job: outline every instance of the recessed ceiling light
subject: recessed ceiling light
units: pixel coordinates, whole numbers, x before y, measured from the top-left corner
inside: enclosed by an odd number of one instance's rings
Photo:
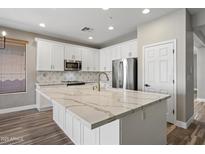
[[[87,38],[90,40],[92,40],[94,38],[91,36]]]
[[[6,31],[2,31],[2,35],[4,38],[7,34],[7,32]]]
[[[109,26],[108,29],[109,30],[114,30],[114,27],[113,26]]]
[[[150,9],[146,9],[148,8],[142,10],[143,15],[144,14],[146,14],[150,13]]]
[[[45,28],[46,27],[45,23],[40,23],[39,26]]]
[[[106,11],[107,10],[109,10],[109,8],[101,8]]]

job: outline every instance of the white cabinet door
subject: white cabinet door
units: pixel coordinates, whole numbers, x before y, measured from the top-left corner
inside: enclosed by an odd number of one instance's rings
[[[76,60],[81,61],[82,59],[82,48],[77,46],[67,45],[66,44],[65,51],[65,59],[70,60]]]
[[[105,61],[106,59],[104,49],[101,49],[100,52],[100,71],[105,71],[106,69]]]
[[[38,41],[37,44],[37,70],[40,71],[64,71],[64,46],[56,43],[44,41]]]
[[[47,42],[40,41],[38,42],[37,43],[37,70],[40,71],[50,71],[52,67],[51,60],[51,47],[52,49],[51,43]]]
[[[129,57],[137,57],[138,56],[137,51],[137,40],[132,40],[134,41],[131,41],[129,45],[129,49],[130,53],[129,52]]]
[[[94,59],[90,61],[94,62],[93,63],[93,71],[99,71],[99,50],[96,50],[94,49],[92,58]]]
[[[124,45],[120,45],[121,50],[121,54],[122,58],[128,58],[129,56],[129,46],[126,44],[122,44]]]
[[[104,71],[112,71],[112,51],[108,48],[107,48],[103,51],[104,53],[104,64],[105,68]]]
[[[99,128],[100,129],[99,133],[100,131],[100,138],[99,136],[100,142],[100,144],[103,145],[119,145],[120,143],[120,120],[118,120],[120,119],[116,120],[110,123],[104,125]]]
[[[94,56],[93,58],[93,53],[92,49],[88,49],[87,52],[87,59],[86,57],[87,61],[86,59],[87,63],[87,71],[93,71],[93,66],[95,65],[93,63],[94,59],[93,61]]]
[[[58,105],[55,103],[53,103],[53,119],[58,125],[58,118],[59,120],[58,113]]]
[[[64,71],[64,47],[63,45],[53,44],[52,47],[51,60],[52,66],[52,70],[55,71]]]
[[[120,58],[122,58],[121,54],[121,50],[120,46],[113,46],[115,47],[111,47],[112,56],[112,60],[122,59]]]
[[[82,50],[82,71],[88,71],[89,67],[88,69],[88,49],[84,48]]]
[[[107,67],[106,71],[112,71],[112,51],[108,49],[106,52],[106,69]]]
[[[59,110],[58,114],[59,118],[58,117],[59,123],[59,125],[62,130],[64,130],[65,126],[65,107],[60,105],[58,105],[58,112]]]
[[[66,111],[65,122],[65,131],[67,135],[71,138],[72,138],[72,118],[73,118],[71,113],[68,111]]]
[[[112,61],[111,63],[112,59],[112,54],[110,50],[106,48],[101,50],[100,51],[100,71],[111,71],[111,69],[112,63],[111,65]]]
[[[86,145],[95,145],[99,144],[99,128],[94,129],[90,129],[85,126],[80,127],[82,128],[82,132],[81,130],[82,134],[81,133],[82,137],[82,141],[81,144]]]
[[[98,71],[99,63],[99,55],[98,50],[90,48],[84,48],[82,51],[82,71]]]
[[[79,119],[75,118],[73,118],[72,121],[72,138],[76,144],[81,144],[81,124]]]
[[[126,42],[120,45],[121,50],[121,54],[122,58],[128,58],[137,57],[137,41],[136,40],[133,40]]]

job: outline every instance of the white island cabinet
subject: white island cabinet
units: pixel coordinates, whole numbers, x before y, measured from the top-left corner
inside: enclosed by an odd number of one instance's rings
[[[137,101],[141,101],[146,104],[141,107],[140,102],[135,102],[139,107],[131,109],[133,107],[132,104],[124,104],[128,110],[121,110],[119,105],[116,104],[113,99],[113,107],[108,107],[106,111],[106,103],[99,102],[102,100],[100,97],[98,102],[100,107],[88,105],[87,103],[79,104],[77,98],[75,103],[73,101],[74,99],[69,100],[69,96],[66,98],[70,101],[64,101],[56,99],[52,99],[53,107],[53,119],[56,123],[75,144],[84,145],[121,145],[119,144],[128,145],[141,145],[145,144],[152,145],[162,145],[166,144],[166,100],[169,96],[164,96],[163,98],[153,97],[153,101],[150,96],[154,95],[158,96],[155,94],[149,94],[144,95],[144,92],[143,95],[139,94],[136,94]],[[113,94],[112,93],[113,97],[105,91],[100,94],[96,94],[99,96],[105,97],[106,94],[108,98],[103,98],[105,99],[114,98],[123,94],[120,91],[116,96],[116,90]],[[132,101],[132,98],[125,98],[134,92],[129,91],[124,97],[125,101]],[[86,94],[82,92],[79,88],[77,91],[83,95]],[[87,96],[83,96],[84,99],[88,101],[89,103],[89,99]],[[76,93],[72,90],[72,95]],[[92,94],[91,90],[87,93]],[[148,103],[147,101],[152,101],[152,103]],[[109,114],[109,117],[104,115]],[[143,96],[146,96],[144,99]],[[121,100],[121,97],[118,99]],[[102,112],[101,109],[101,105],[102,107]],[[127,107],[130,106],[130,109]],[[83,98],[79,98],[80,100]],[[112,104],[108,105],[112,106]]]
[[[88,127],[83,120],[76,115],[71,112],[64,106],[54,102],[53,105],[53,118],[56,123],[75,144],[84,145],[113,145],[126,144],[130,145],[135,144],[139,145],[146,144],[157,145],[166,144],[166,115],[165,117],[166,111],[166,104],[164,101],[148,106],[143,109],[128,115],[124,117],[105,124],[93,129]]]
[[[81,118],[79,118],[74,114],[68,110],[64,106],[57,103],[53,102],[53,119],[56,123],[64,132],[74,143],[75,144],[96,145],[100,144],[104,145],[109,144],[115,144],[113,145],[120,144],[119,136],[120,138],[119,129],[119,120],[116,120],[112,122],[98,128],[92,129],[88,127],[82,122]],[[109,137],[112,136],[111,138]]]
[[[92,89],[93,84],[87,84],[89,85],[67,87],[63,85],[59,86],[43,86],[38,87],[37,91],[51,102],[53,106],[53,119],[56,123],[73,142],[74,144],[85,145],[124,145],[128,144],[141,145],[145,144],[158,145],[166,144],[166,103],[170,96],[168,95],[127,90],[108,88],[104,89],[102,88],[100,92]],[[43,99],[38,99],[38,101],[46,101]]]

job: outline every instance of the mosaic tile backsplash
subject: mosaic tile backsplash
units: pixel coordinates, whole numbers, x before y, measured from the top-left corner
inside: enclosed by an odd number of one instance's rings
[[[98,74],[98,72],[82,72],[72,71],[68,71],[66,72],[37,72],[37,82],[40,83],[61,83],[61,81],[76,81],[93,82],[97,82]],[[108,75],[109,79],[108,83],[105,76],[106,75],[101,75],[101,81],[107,82],[107,83],[111,85],[112,81],[112,72],[106,72]]]

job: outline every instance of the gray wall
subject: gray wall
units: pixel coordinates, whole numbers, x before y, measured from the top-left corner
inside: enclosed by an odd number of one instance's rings
[[[12,38],[24,40],[29,41],[29,42],[27,46],[27,91],[28,92],[24,93],[10,94],[0,95],[0,109],[2,109],[16,107],[22,106],[35,104],[35,92],[36,72],[36,44],[34,40],[35,37],[38,37],[47,39],[51,39],[57,41],[65,42],[67,43],[71,43],[78,44],[76,43],[63,40],[42,35],[31,33],[13,29],[8,28],[0,26],[0,31],[5,30],[6,30],[7,34],[7,37]]]
[[[188,120],[187,119],[186,106],[186,39],[187,41],[186,32],[186,28],[188,23],[186,23],[186,9],[182,9],[170,14],[148,23],[143,24],[138,27],[138,49],[139,61],[138,72],[139,76],[138,77],[139,89],[142,89],[142,62],[143,64],[142,56],[143,52],[142,50],[144,45],[145,45],[167,40],[176,39],[177,41],[177,82],[177,120],[184,121]],[[192,110],[188,115],[193,114]]]
[[[205,67],[204,69],[205,65],[205,48],[198,48],[197,57],[197,87],[198,91],[197,93],[197,97],[201,99],[205,99]]]

